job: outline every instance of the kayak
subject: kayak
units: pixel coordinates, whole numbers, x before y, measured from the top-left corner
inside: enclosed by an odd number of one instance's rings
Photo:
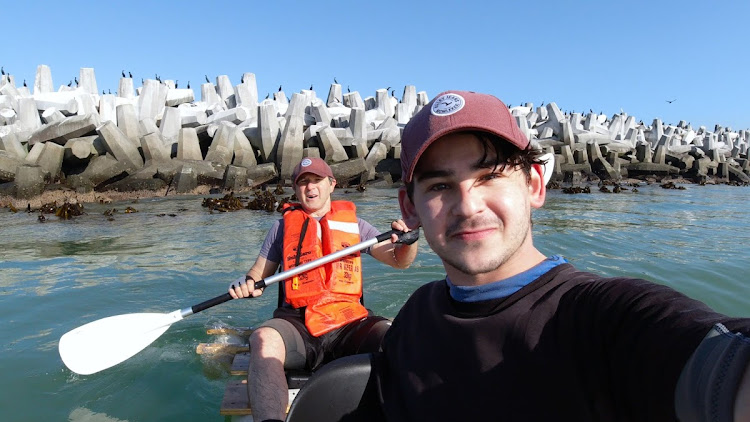
[[[312,374],[301,371],[287,371],[288,392],[290,405],[286,421],[293,422],[361,421],[371,422],[384,420],[377,396],[374,382],[371,378],[374,354],[360,354],[341,358],[328,363]],[[229,343],[219,343],[199,344],[196,350],[200,355],[232,355],[230,374],[242,377],[227,381],[219,414],[232,416],[232,420],[238,422],[252,422],[252,411],[249,405],[246,380],[249,360],[249,349],[246,343],[236,342]],[[228,335],[246,339],[251,331],[232,329],[207,330],[209,334]]]

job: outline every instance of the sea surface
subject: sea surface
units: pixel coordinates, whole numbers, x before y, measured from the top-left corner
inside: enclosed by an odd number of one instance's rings
[[[58,353],[58,341],[65,332],[92,321],[113,315],[148,312],[165,313],[184,308],[225,293],[229,283],[246,272],[255,259],[266,232],[280,214],[246,210],[227,213],[211,213],[201,205],[203,197],[167,198],[85,205],[86,214],[66,222],[51,215],[41,224],[36,215],[0,209],[0,407],[3,421],[222,421],[219,409],[225,382],[231,378],[224,363],[195,354],[198,343],[224,340],[206,334],[207,328],[255,326],[269,317],[276,304],[275,293],[256,299],[231,301],[179,321],[147,348],[125,362],[93,375],[80,376],[65,368]],[[642,185],[637,193],[606,194],[595,191],[590,194],[565,195],[559,190],[550,190],[544,208],[533,212],[534,241],[544,254],[561,254],[579,268],[611,276],[622,275],[645,278],[665,284],[709,304],[712,308],[732,316],[750,316],[750,286],[747,275],[750,258],[750,187],[686,185],[685,191]],[[417,286],[444,276],[442,264],[422,240],[418,258],[409,270],[394,270],[366,256],[364,260],[366,305],[377,313],[392,318]],[[357,204],[360,215],[384,232],[399,215],[396,190],[370,188],[364,192],[337,190],[334,199],[348,199]],[[118,210],[111,222],[103,213],[114,208]],[[130,205],[137,213],[122,212]]]

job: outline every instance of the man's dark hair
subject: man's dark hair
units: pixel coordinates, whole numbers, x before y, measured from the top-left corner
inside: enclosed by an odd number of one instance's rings
[[[544,164],[547,162],[538,158],[545,153],[543,151],[532,148],[530,143],[525,149],[521,150],[502,138],[494,134],[480,131],[467,131],[466,133],[475,136],[483,144],[483,155],[480,162],[485,162],[490,154],[495,156],[495,169],[502,172],[508,166],[515,168],[520,168],[526,176],[527,182],[530,181],[531,167],[534,164]],[[406,185],[408,195],[411,200],[413,192],[414,177],[412,177],[412,181]]]

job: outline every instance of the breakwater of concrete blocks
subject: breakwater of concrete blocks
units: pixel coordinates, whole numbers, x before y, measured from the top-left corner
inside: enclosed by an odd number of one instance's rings
[[[238,191],[268,183],[286,183],[294,167],[304,156],[320,156],[330,163],[340,185],[371,183],[393,186],[400,178],[400,141],[402,128],[419,109],[429,102],[427,94],[407,85],[399,97],[383,88],[364,98],[357,91],[343,92],[340,84],[331,84],[323,100],[313,89],[287,94],[281,90],[259,101],[255,74],[246,72],[237,86],[225,74],[200,86],[200,100],[191,88],[178,88],[172,80],[145,80],[137,89],[131,77],[121,77],[117,93],[99,93],[93,68],[82,68],[74,86],[62,85],[55,91],[49,66],[39,65],[33,87],[18,86],[12,76],[2,75],[0,86],[0,193],[26,199],[54,186],[81,192],[114,190],[123,191],[170,189],[178,193],[190,192],[200,184]],[[537,147],[556,154],[553,180],[573,184],[595,179],[618,181],[623,178],[680,177],[699,182],[711,179],[749,183],[747,152],[749,132],[719,127],[694,129],[688,124],[666,125],[657,119],[647,125],[625,114],[612,115],[564,113],[554,102],[536,108],[529,104],[511,108],[520,126]]]

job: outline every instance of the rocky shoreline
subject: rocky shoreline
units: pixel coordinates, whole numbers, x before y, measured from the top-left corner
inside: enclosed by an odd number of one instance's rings
[[[136,89],[132,78],[123,73],[117,94],[98,92],[94,69],[82,68],[74,86],[62,85],[55,91],[49,66],[39,65],[33,87],[18,87],[12,75],[3,75],[0,81],[0,204],[44,204],[50,198],[91,202],[176,194],[199,194],[214,191],[248,192],[262,185],[287,183],[294,165],[305,156],[319,156],[329,162],[341,186],[366,185],[399,186],[401,129],[429,100],[427,95],[409,84],[398,99],[394,90],[382,89],[363,99],[358,91],[342,92],[341,84],[330,84],[325,101],[311,89],[287,95],[280,89],[271,97],[259,101],[255,75],[247,72],[235,86],[225,74],[201,85],[198,102],[191,88],[178,88],[174,81],[146,80]],[[655,119],[648,125],[624,113],[611,116],[563,112],[554,102],[538,107],[528,104],[510,108],[520,127],[536,147],[556,155],[550,187],[570,188],[592,183],[618,185],[634,180],[664,181],[675,180],[697,183],[726,183],[744,185],[750,183],[750,164],[747,157],[750,130],[694,128],[684,121],[672,126]]]

